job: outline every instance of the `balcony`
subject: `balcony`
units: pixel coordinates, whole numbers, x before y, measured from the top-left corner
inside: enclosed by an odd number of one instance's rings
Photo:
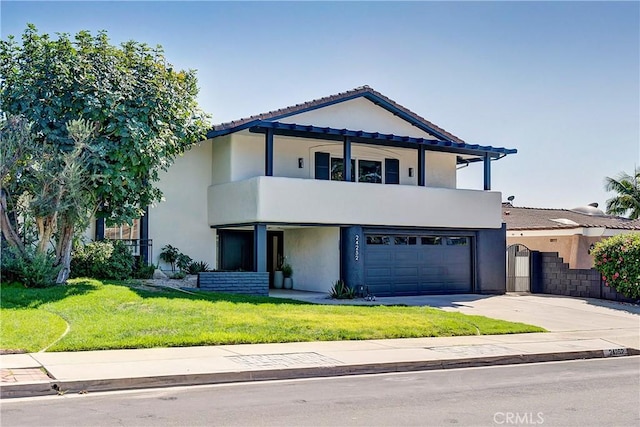
[[[217,227],[256,223],[274,224],[345,225],[463,228],[501,228],[501,196],[500,192],[425,187],[404,185],[391,185],[263,176],[245,180],[210,186],[208,190],[208,215],[209,225]]]

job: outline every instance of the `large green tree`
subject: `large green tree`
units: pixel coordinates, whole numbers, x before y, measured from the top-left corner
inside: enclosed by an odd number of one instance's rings
[[[606,207],[607,213],[615,215],[626,216],[631,219],[636,219],[640,218],[640,168],[636,168],[633,176],[621,172],[618,177],[614,178],[608,177],[605,178],[605,187],[606,191],[615,191],[617,195],[607,200]]]
[[[64,282],[68,276],[72,235],[86,223],[86,210],[113,224],[127,222],[143,214],[144,208],[160,200],[163,194],[153,184],[159,180],[159,171],[168,169],[174,159],[194,143],[203,140],[209,126],[207,117],[197,105],[197,83],[194,71],[175,70],[166,60],[161,46],[153,48],[131,40],[118,46],[111,45],[105,31],[94,35],[84,30],[74,36],[59,34],[55,37],[39,33],[33,25],[29,25],[18,42],[12,36],[0,41],[0,109],[10,125],[12,120],[25,120],[28,125],[13,129],[6,135],[33,137],[35,149],[7,152],[3,141],[2,164],[14,166],[3,168],[3,200],[11,201],[1,205],[2,230],[9,243],[13,243],[14,232],[24,239],[25,227],[17,224],[19,215],[7,211],[20,204],[11,202],[28,195],[53,193],[41,186],[49,182],[27,179],[21,172],[26,166],[33,172],[38,149],[46,151],[51,161],[46,164],[49,176],[59,176],[74,154],[74,165],[82,164],[83,183],[80,202],[63,203],[67,212],[52,219],[48,209],[57,204],[50,202],[42,212],[32,206],[41,250],[51,241],[56,250],[56,262],[63,266],[57,282]],[[70,124],[81,119],[87,134],[80,150]],[[42,162],[36,169],[46,166]],[[74,213],[73,205],[80,210]]]

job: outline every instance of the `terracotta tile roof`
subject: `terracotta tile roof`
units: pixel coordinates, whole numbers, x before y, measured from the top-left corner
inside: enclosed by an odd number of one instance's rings
[[[247,124],[263,120],[275,120],[304,111],[313,109],[362,96],[376,103],[380,101],[387,104],[393,109],[397,110],[407,115],[409,119],[426,126],[445,136],[445,137],[454,142],[464,143],[463,140],[441,128],[396,102],[376,91],[370,87],[365,85],[351,90],[287,107],[216,125],[212,127],[211,132],[222,131],[240,127]]]
[[[608,215],[600,216],[590,215],[566,209],[557,209],[514,207],[509,203],[503,203],[502,208],[502,217],[507,226],[507,230],[532,230],[555,229],[567,229],[581,227],[585,228],[604,227],[611,229],[640,230],[640,220],[631,220],[626,218]]]

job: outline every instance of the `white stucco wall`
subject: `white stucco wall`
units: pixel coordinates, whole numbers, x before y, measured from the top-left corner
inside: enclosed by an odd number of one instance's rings
[[[295,289],[328,293],[334,282],[340,278],[340,259],[339,242],[340,232],[338,227],[318,227],[314,228],[307,228],[285,229],[284,234],[284,251],[288,261],[294,269],[293,280]]]
[[[265,169],[265,136],[262,134],[253,134],[246,131],[231,135],[231,181],[243,180],[254,176],[264,175]]]
[[[380,107],[365,98],[361,97],[322,108],[290,116],[279,120],[285,123],[292,123],[342,129],[359,130],[392,134],[403,136],[421,137],[431,139],[435,138],[381,107]]]
[[[212,146],[211,141],[204,141],[178,158],[168,172],[161,174],[158,186],[164,194],[164,201],[149,209],[149,236],[153,241],[153,262],[157,264],[159,255],[163,246],[170,244],[197,261],[206,261],[212,269],[216,267],[216,232],[209,227],[207,216],[208,205],[207,200],[207,189],[212,181]]]
[[[95,235],[96,229],[95,224],[96,220],[92,217],[89,223],[89,226],[84,231],[81,235],[81,240],[84,242],[89,242],[95,240]]]
[[[426,173],[425,180],[426,186],[432,187],[451,188],[455,189],[457,185],[456,174],[456,160],[457,156],[455,154],[439,152],[427,151],[425,154],[425,165]]]
[[[232,181],[232,175],[231,171],[232,163],[232,135],[227,135],[205,142],[212,145],[212,162],[211,164],[212,184],[216,184],[228,182]]]
[[[501,193],[497,192],[380,184],[342,182],[274,177],[257,177],[243,181],[211,186],[208,193],[209,201],[209,224],[216,225],[240,224],[250,222],[306,224],[347,224],[395,226],[462,228],[500,228],[502,223],[501,214]]]

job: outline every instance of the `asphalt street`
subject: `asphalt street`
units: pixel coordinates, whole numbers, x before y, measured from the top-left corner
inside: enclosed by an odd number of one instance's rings
[[[533,425],[556,426],[640,426],[640,357],[620,358],[422,372],[206,386],[92,394],[78,394],[2,401],[1,426],[289,426],[444,426],[449,425],[464,426]]]

